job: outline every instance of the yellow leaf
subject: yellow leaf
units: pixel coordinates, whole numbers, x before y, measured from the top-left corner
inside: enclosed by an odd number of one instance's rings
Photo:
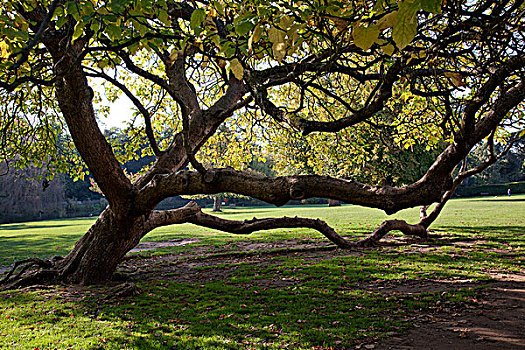
[[[276,42],[278,43],[274,43],[272,47],[273,51],[274,58],[279,62],[283,61],[282,60],[286,55],[286,46],[284,42]]]
[[[284,42],[284,32],[272,26],[269,30],[268,33],[269,39],[273,44],[280,43]]]
[[[5,59],[9,58],[10,53],[9,52],[9,46],[5,41],[1,41],[0,44],[0,57]]]
[[[239,61],[239,60],[235,58],[231,61],[230,62],[230,69],[232,73],[238,80],[242,80],[243,79],[243,75],[244,69],[242,65]]]
[[[386,45],[381,47],[381,48],[386,55],[391,56],[393,54],[394,50],[394,46],[392,44],[388,44]]]
[[[357,24],[354,28],[352,33],[355,45],[365,51],[369,49],[378,38],[379,34],[379,28],[375,25],[371,25],[367,27],[361,24]]]
[[[466,85],[464,81],[463,82],[463,77],[460,73],[450,72],[446,72],[444,73],[445,77],[450,78],[453,84],[457,87],[465,87]]]
[[[381,31],[385,30],[385,29],[393,27],[396,23],[397,19],[397,10],[393,12],[389,13],[384,16],[380,19],[378,20],[377,25],[378,29]]]
[[[174,62],[178,57],[178,50],[176,49],[172,49],[170,54],[169,57],[172,62]]]
[[[260,24],[257,24],[255,27],[253,32],[248,41],[248,48],[250,55],[253,51],[253,43],[257,43],[260,39],[262,31]]]
[[[287,29],[290,28],[293,23],[293,19],[290,16],[286,15],[284,16],[282,16],[279,23],[281,28],[283,29]]]
[[[254,29],[252,36],[253,39],[251,40],[255,43],[258,42],[260,40],[262,32],[262,28],[260,24],[257,24]]]

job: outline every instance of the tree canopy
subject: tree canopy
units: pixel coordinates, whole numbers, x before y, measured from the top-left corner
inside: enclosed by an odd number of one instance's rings
[[[385,221],[367,240],[348,242],[322,221],[300,218],[281,218],[236,222],[205,214],[194,204],[168,211],[155,211],[155,205],[168,196],[232,192],[281,206],[292,199],[323,197],[381,209],[388,213],[414,206],[445,202],[462,179],[487,167],[501,155],[494,151],[496,141],[507,151],[523,128],[525,47],[524,6],[522,1],[379,0],[375,1],[238,1],[66,0],[4,1],[0,8],[0,69],[2,158],[19,164],[44,163],[52,169],[64,170],[76,153],[110,203],[108,207],[69,255],[50,265],[41,261],[44,271],[26,278],[52,277],[86,284],[108,280],[120,260],[147,232],[159,226],[187,222],[235,233],[245,233],[276,227],[310,227],[318,230],[341,247],[373,244],[392,228],[424,237],[432,217],[414,225],[396,220]],[[97,120],[107,114],[108,105],[124,94],[136,107],[129,117],[129,139],[118,151],[100,129]],[[282,176],[269,177],[243,170],[253,155],[246,150],[260,150],[256,157],[275,156]],[[146,153],[155,158],[132,182],[121,166],[147,143]],[[490,153],[485,162],[471,170],[462,162],[472,149],[483,142]],[[308,171],[298,172],[288,165],[304,162]],[[68,142],[57,142],[66,129]],[[228,160],[212,159],[223,152]]]

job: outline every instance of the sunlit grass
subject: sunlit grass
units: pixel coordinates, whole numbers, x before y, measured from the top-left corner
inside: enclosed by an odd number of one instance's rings
[[[170,280],[169,274],[150,281],[137,279],[142,294],[122,299],[104,301],[105,289],[101,287],[90,288],[71,297],[71,286],[58,286],[49,290],[0,292],[0,349],[275,349],[282,348],[307,349],[350,348],[401,332],[412,326],[415,318],[466,303],[471,303],[495,274],[523,273],[525,264],[525,195],[512,197],[452,200],[436,223],[430,240],[412,244],[353,251],[312,252],[308,257],[298,253],[284,253],[244,259],[239,254],[235,260],[211,263],[204,259],[200,265],[191,267],[202,277],[186,283]],[[4,265],[27,256],[47,257],[66,253],[95,219],[82,218],[73,220],[57,220],[0,226],[0,260]],[[351,239],[368,233],[387,217],[381,211],[352,206],[329,208],[322,206],[226,209],[220,216],[238,220],[256,217],[293,216],[320,217],[336,228],[339,233]],[[312,230],[272,230],[247,236],[237,236],[187,225],[177,225],[156,230],[144,239],[152,241],[191,238],[200,239],[194,245],[162,249],[164,253],[185,251],[190,257],[195,246],[227,247],[234,255],[237,244],[246,241],[264,242],[295,239],[299,242],[325,242],[324,237]],[[418,220],[419,210],[415,208],[391,216],[413,222]],[[451,281],[461,281],[465,287],[450,289]],[[417,290],[426,283],[433,283],[433,291]],[[402,291],[408,284],[413,286],[411,292]],[[384,292],[390,288],[399,292]]]
[[[506,244],[507,236],[523,233],[525,225],[525,195],[511,197],[462,199],[451,200],[441,215],[431,228],[436,232],[442,234],[452,232],[456,235],[490,234],[493,245],[498,246]],[[67,254],[74,244],[87,230],[96,218],[79,218],[0,225],[0,265],[9,265],[15,260],[31,257],[48,257]],[[365,235],[369,233],[386,218],[399,218],[414,223],[418,221],[419,213],[418,208],[404,210],[392,216],[388,216],[379,210],[346,205],[341,207],[311,206],[244,208],[225,209],[223,213],[217,214],[222,217],[234,220],[269,217],[296,216],[313,218],[318,217],[326,221],[344,236]],[[143,241],[160,241],[172,239],[182,239],[195,238],[200,240],[202,244],[213,244],[222,245],[240,240],[265,241],[300,238],[311,239],[325,239],[314,230],[302,229],[282,229],[257,232],[249,236],[237,236],[187,224],[159,228],[147,235]],[[161,252],[177,251],[182,248],[162,248]],[[514,245],[525,244],[519,239]]]

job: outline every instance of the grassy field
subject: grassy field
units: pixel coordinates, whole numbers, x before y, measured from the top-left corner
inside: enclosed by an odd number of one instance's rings
[[[317,251],[313,248],[302,252],[247,252],[240,248],[248,241],[266,248],[265,243],[282,242],[287,250],[294,244],[324,244],[325,238],[312,230],[271,230],[247,236],[235,236],[188,225],[172,226],[155,230],[143,240],[148,241],[197,238],[197,243],[140,253],[152,273],[139,275],[134,280],[143,292],[136,296],[114,300],[103,300],[107,289],[98,287],[82,290],[66,285],[40,290],[23,290],[0,293],[0,348],[35,349],[214,349],[274,348],[320,349],[353,347],[403,332],[419,313],[434,312],[471,302],[495,274],[523,274],[525,245],[525,195],[512,197],[461,199],[451,201],[432,229],[433,236],[429,241],[410,244],[391,244],[373,249],[353,251]],[[0,266],[10,264],[15,260],[32,256],[43,257],[66,254],[95,219],[88,218],[0,225]],[[221,216],[233,219],[285,216],[321,217],[341,234],[350,238],[370,233],[387,216],[380,211],[351,206],[333,208],[310,206],[304,207],[227,209]],[[418,290],[418,285],[439,281],[467,281],[463,288]],[[410,209],[391,216],[413,222],[418,220],[418,209]],[[404,285],[416,286],[410,293],[399,288]],[[175,254],[173,259],[162,258],[166,253]]]

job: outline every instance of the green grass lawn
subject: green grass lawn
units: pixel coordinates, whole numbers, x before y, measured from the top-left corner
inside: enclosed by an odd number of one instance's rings
[[[478,232],[493,236],[495,243],[505,240],[506,234],[523,233],[525,225],[525,194],[511,197],[460,199],[452,200],[448,203],[443,213],[431,227],[434,232],[443,233],[448,232],[474,234]],[[75,218],[0,225],[0,266],[11,264],[17,260],[29,257],[39,257],[46,258],[56,255],[65,255],[96,219],[94,218]],[[255,217],[259,218],[287,216],[318,217],[328,222],[339,233],[345,236],[366,235],[385,219],[398,218],[406,220],[410,223],[417,223],[419,214],[418,208],[404,210],[389,217],[381,211],[357,206],[346,206],[330,208],[323,206],[286,206],[282,208],[269,207],[225,209],[221,216],[233,220],[241,220]],[[247,236],[237,236],[188,224],[159,228],[148,234],[143,241],[159,241],[184,238],[199,238],[202,244],[222,245],[238,240],[268,241],[301,237],[316,239],[323,237],[314,230],[277,230],[263,231]],[[170,252],[180,250],[181,248],[164,249],[160,252]]]
[[[511,197],[460,199],[450,201],[441,216],[431,228],[434,235],[429,241],[408,245],[393,246],[349,252],[338,250],[306,256],[296,253],[256,256],[219,263],[196,260],[202,264],[187,265],[200,277],[188,282],[162,277],[136,282],[143,291],[139,296],[105,302],[100,296],[104,288],[89,288],[77,294],[71,286],[59,286],[46,290],[25,290],[0,293],[0,349],[218,349],[275,348],[312,349],[345,348],[401,332],[412,323],[417,315],[471,302],[496,273],[523,273],[525,262],[525,195]],[[15,260],[32,256],[47,257],[66,254],[95,219],[81,218],[0,225],[0,265],[8,265]],[[417,208],[403,211],[390,217],[379,211],[353,206],[330,208],[322,206],[278,208],[244,208],[226,209],[222,216],[231,219],[286,216],[321,217],[341,234],[350,238],[368,234],[385,218],[400,218],[417,223],[419,213]],[[168,248],[142,255],[177,253],[190,257],[193,249],[203,245],[220,250],[244,241],[264,242],[297,239],[303,242],[325,241],[324,237],[312,230],[272,230],[245,236],[236,236],[189,225],[180,225],[156,229],[143,240],[156,241],[185,238],[199,238],[198,242],[189,246]],[[447,280],[467,281],[468,287],[451,290],[414,291],[390,294],[377,289]]]

